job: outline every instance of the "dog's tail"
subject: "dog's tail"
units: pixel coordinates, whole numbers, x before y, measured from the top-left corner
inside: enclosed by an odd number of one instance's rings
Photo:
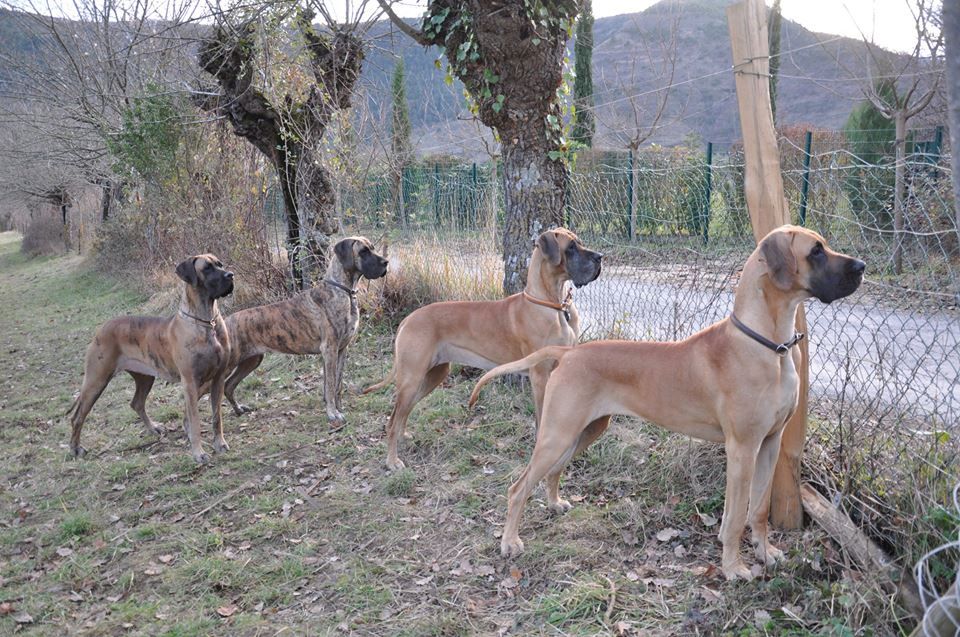
[[[360,392],[361,395],[365,395],[372,392],[380,390],[394,382],[396,374],[396,367],[394,366],[385,378],[381,380],[381,381],[363,388]]]
[[[525,371],[544,361],[551,360],[559,361],[572,347],[568,346],[549,346],[542,348],[522,359],[496,367],[486,372],[478,381],[468,401],[468,406],[472,408],[475,404],[484,385],[494,378],[507,374]]]

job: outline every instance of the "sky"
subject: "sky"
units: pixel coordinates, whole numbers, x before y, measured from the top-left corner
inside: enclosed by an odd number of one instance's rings
[[[909,0],[781,0],[782,12],[785,18],[794,21],[815,32],[835,34],[859,39],[864,36],[886,49],[898,51],[912,51],[916,40]],[[593,0],[593,9],[595,17],[604,17],[641,11],[654,4],[658,0]],[[398,14],[408,17],[421,16],[427,4],[426,0],[402,0],[396,4]]]
[[[910,8],[919,0],[781,0],[783,16],[815,32],[835,34],[859,39],[864,36],[886,49],[910,53],[916,42],[913,17]],[[654,4],[658,0],[593,0],[594,16],[600,17],[639,12]],[[26,9],[75,17],[74,3],[69,0],[0,0],[0,7],[8,3]],[[422,15],[429,0],[399,0],[392,5],[397,13],[405,17],[418,17]],[[365,0],[327,0],[326,4],[332,8],[336,18],[347,7],[357,8]],[[182,4],[197,4],[198,8],[206,5],[203,0],[163,0],[153,3],[155,7],[169,7]],[[376,7],[376,0],[366,0],[368,7]],[[232,4],[231,0],[221,0],[222,5]]]

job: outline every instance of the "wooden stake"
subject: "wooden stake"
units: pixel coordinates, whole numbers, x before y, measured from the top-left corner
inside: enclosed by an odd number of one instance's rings
[[[785,199],[776,136],[770,104],[769,85],[769,53],[767,35],[766,7],[763,0],[746,0],[728,7],[727,14],[732,48],[736,88],[744,147],[745,165],[744,188],[755,239],[759,241],[775,228],[790,222],[789,210]],[[800,342],[801,364],[799,371],[801,382],[798,408],[785,427],[778,462],[773,480],[770,511],[773,524],[777,527],[791,529],[800,528],[803,519],[800,495],[800,464],[806,432],[809,377],[808,338]],[[804,308],[800,306],[797,315],[797,330],[807,333]]]

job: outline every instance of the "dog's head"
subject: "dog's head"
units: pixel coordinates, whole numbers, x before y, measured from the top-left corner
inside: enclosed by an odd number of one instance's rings
[[[187,258],[176,267],[176,274],[190,286],[211,300],[227,296],[232,293],[234,286],[234,272],[225,269],[219,258],[211,254],[202,254]]]
[[[343,238],[334,245],[334,254],[346,273],[358,272],[367,279],[375,279],[383,277],[387,272],[388,260],[375,252],[372,244],[367,238],[360,236]]]
[[[803,298],[814,297],[825,303],[851,295],[861,284],[866,265],[863,261],[831,250],[822,236],[808,229],[790,225],[785,225],[770,232],[758,245],[760,260],[765,266],[769,280],[776,289],[788,294],[795,294]]]
[[[564,228],[556,228],[541,233],[535,243],[535,248],[540,251],[544,262],[559,276],[564,280],[569,279],[579,288],[595,280],[601,272],[601,262],[603,254],[586,248],[574,233]]]

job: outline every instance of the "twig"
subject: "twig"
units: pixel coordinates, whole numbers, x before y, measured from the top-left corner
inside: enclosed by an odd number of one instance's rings
[[[248,482],[232,490],[203,509],[199,511],[192,516],[193,519],[197,519],[201,517],[212,509],[241,492],[254,486],[253,482]]]
[[[605,621],[608,622],[611,620],[616,599],[616,587],[613,581],[604,574],[603,577],[609,585],[610,589],[610,593],[606,611],[604,615]]]

